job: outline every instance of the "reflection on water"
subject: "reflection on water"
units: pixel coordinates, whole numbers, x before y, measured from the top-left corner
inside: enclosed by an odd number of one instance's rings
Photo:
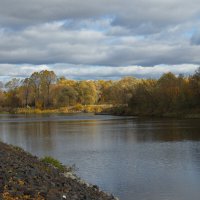
[[[113,116],[97,116],[90,114],[80,114],[78,115],[0,115],[0,138],[5,142],[20,146],[32,153],[39,156],[50,155],[60,160],[66,164],[75,164],[78,169],[77,173],[83,178],[88,181],[99,186],[105,190],[111,192],[125,200],[160,200],[164,199],[169,200],[177,200],[200,199],[200,193],[199,189],[200,181],[200,120],[144,119],[128,118]]]

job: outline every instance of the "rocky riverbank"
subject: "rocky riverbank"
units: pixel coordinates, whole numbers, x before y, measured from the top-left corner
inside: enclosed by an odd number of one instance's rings
[[[70,200],[117,200],[111,195],[109,195],[99,190],[98,186],[90,185],[79,179],[73,175],[69,172],[64,175],[60,170],[50,165],[39,160],[37,157],[33,156],[19,148],[8,145],[0,142],[0,199],[7,200],[59,200],[63,199]]]

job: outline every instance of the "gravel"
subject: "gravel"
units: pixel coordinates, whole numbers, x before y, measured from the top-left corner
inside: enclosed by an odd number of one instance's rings
[[[19,148],[8,145],[0,142],[0,199],[7,200],[30,200],[34,199],[39,200],[80,200],[116,200],[119,198],[116,198],[112,195],[107,194],[99,189],[97,185],[90,185],[85,182],[69,172],[67,172],[64,174],[58,169],[50,165],[40,161],[36,156],[33,156]]]

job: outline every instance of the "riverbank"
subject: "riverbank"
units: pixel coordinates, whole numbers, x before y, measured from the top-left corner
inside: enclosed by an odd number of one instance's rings
[[[63,171],[47,163],[40,160],[36,157],[28,153],[17,147],[14,147],[0,142],[0,199],[7,200],[58,200],[62,199],[73,200],[79,200],[83,199],[90,200],[117,200],[111,195],[109,195],[101,191],[98,187],[94,185],[90,185],[81,180],[70,172],[70,171],[63,173]]]
[[[29,107],[25,108],[1,108],[0,111],[2,113],[21,114],[65,114],[82,113],[100,113],[104,111],[113,107],[114,106],[110,104],[96,105],[84,105],[78,104],[74,106],[63,107],[59,108],[53,108],[45,109],[33,108]]]
[[[10,114],[65,114],[86,113],[94,113],[98,115],[107,115],[128,116],[147,117],[168,118],[174,118],[195,119],[200,119],[200,110],[181,110],[176,111],[176,110],[168,112],[154,111],[141,111],[135,110],[131,108],[126,104],[122,105],[102,104],[104,105],[84,105],[78,104],[75,106],[71,106],[58,108],[44,109],[33,108],[29,107],[25,108],[0,108],[0,113],[3,114],[5,113]]]
[[[105,108],[102,112],[96,113],[97,114],[111,115],[124,116],[131,116],[142,117],[146,117],[164,118],[174,118],[181,119],[179,118],[186,119],[200,119],[200,110],[196,109],[190,110],[192,109],[184,110],[177,110],[164,112],[156,111],[140,111],[129,108],[127,105],[119,105],[117,106],[113,106],[109,108]]]

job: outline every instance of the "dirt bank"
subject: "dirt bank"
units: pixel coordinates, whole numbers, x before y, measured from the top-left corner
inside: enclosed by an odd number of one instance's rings
[[[45,199],[52,200],[59,200],[63,199],[72,200],[114,200],[115,198],[111,195],[109,195],[99,190],[97,186],[90,186],[82,181],[70,176],[66,177],[63,174],[63,173],[54,167],[42,162],[36,157],[29,154],[25,152],[19,148],[8,145],[0,142],[0,199],[9,200],[17,200],[34,199],[41,200]]]

